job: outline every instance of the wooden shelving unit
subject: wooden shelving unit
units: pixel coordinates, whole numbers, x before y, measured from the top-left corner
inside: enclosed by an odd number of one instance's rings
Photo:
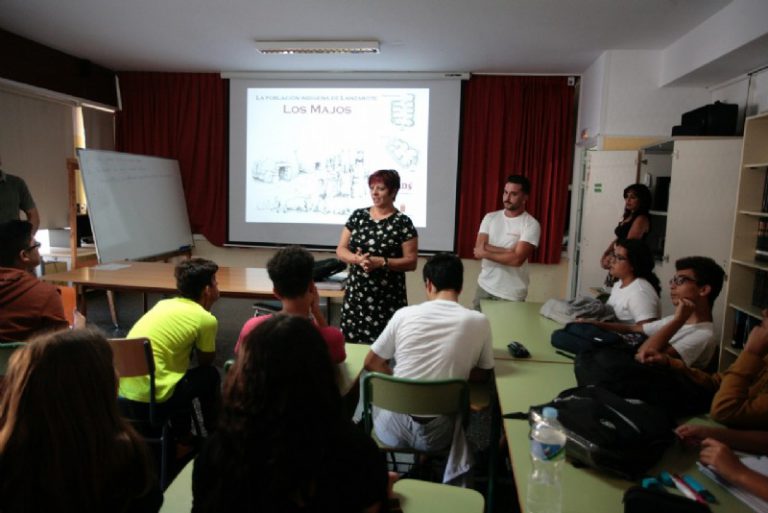
[[[733,347],[733,342],[737,312],[744,314],[756,320],[762,319],[761,308],[768,305],[753,304],[753,296],[757,272],[768,272],[768,262],[755,260],[755,252],[757,248],[758,226],[760,221],[768,218],[768,214],[763,207],[763,195],[768,177],[768,112],[747,118],[745,124],[733,234],[733,240],[729,265],[729,278],[726,284],[725,294],[727,305],[723,326],[719,367],[721,371],[728,367],[736,358],[740,352],[740,348]]]

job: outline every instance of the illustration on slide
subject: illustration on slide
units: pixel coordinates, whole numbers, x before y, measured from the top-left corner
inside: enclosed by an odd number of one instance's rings
[[[336,224],[342,222],[357,208],[369,201],[367,178],[370,173],[381,168],[396,168],[400,173],[402,182],[397,201],[401,210],[408,206],[411,217],[422,211],[426,218],[426,159],[428,95],[381,89],[349,103],[349,108],[336,108],[341,100],[320,100],[319,94],[302,96],[297,92],[282,97],[270,96],[280,102],[279,117],[267,127],[255,123],[248,133],[248,163],[246,187],[246,222],[287,222],[300,219],[304,222]],[[317,112],[344,112],[345,119],[327,117]],[[308,107],[304,108],[300,102],[306,99]]]

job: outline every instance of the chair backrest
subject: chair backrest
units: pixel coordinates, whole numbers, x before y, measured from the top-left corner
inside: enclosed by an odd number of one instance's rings
[[[465,422],[469,408],[469,388],[466,380],[458,379],[434,380],[417,380],[394,377],[386,374],[376,373],[369,373],[363,377],[363,417],[365,429],[369,431],[372,427],[372,406],[395,412],[420,416],[431,415],[443,415],[460,414]]]
[[[74,325],[74,311],[77,306],[77,295],[74,287],[66,286],[56,286],[61,296],[65,317],[71,328]]]
[[[114,365],[120,377],[128,378],[141,376],[154,375],[154,361],[152,353],[151,344],[148,338],[118,339],[108,339],[114,355]]]
[[[121,339],[107,339],[112,349],[115,369],[119,377],[124,378],[147,376],[149,377],[150,392],[149,394],[150,400],[149,404],[151,421],[155,423],[155,370],[154,359],[151,344],[149,338],[143,337],[144,338]]]
[[[2,342],[0,345],[0,376],[4,376],[6,373],[9,361],[12,354],[19,348],[24,346],[26,344],[23,342]]]

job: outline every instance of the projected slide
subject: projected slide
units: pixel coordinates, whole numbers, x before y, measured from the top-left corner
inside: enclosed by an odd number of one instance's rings
[[[419,228],[427,225],[427,185],[429,122],[429,88],[254,88],[246,89],[246,149],[245,168],[237,172],[245,174],[245,223],[298,223],[342,225],[354,209],[371,205],[367,181],[368,175],[378,169],[396,169],[401,175],[401,188],[394,205],[408,215]]]

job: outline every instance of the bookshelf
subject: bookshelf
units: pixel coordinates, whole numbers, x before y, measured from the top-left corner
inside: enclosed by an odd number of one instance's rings
[[[768,112],[746,118],[744,132],[730,262],[725,296],[727,305],[722,334],[719,369],[724,370],[736,359],[751,328],[761,321],[761,308],[768,307]]]

